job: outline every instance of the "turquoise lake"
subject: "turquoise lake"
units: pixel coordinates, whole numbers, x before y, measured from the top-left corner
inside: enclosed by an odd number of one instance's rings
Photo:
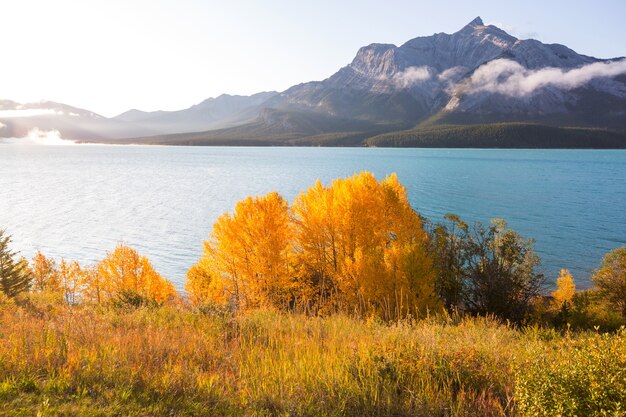
[[[0,145],[0,226],[13,236],[13,248],[29,259],[39,250],[48,255],[90,263],[102,258],[119,242],[127,243],[149,257],[158,270],[182,290],[185,272],[198,258],[215,219],[245,196],[276,190],[290,200],[318,179],[325,183],[364,170],[370,171],[380,178],[394,171],[408,190],[412,206],[432,221],[439,221],[445,213],[456,213],[468,222],[505,218],[511,228],[536,241],[536,248],[549,281],[553,282],[561,268],[569,268],[580,287],[588,286],[590,274],[606,252],[626,244],[626,151],[558,150],[383,149],[377,148],[256,148],[220,147],[68,146]]]

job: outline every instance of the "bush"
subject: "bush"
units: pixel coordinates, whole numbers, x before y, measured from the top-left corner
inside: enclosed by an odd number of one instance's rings
[[[568,334],[561,344],[544,346],[542,352],[536,352],[534,360],[520,364],[516,379],[515,399],[520,415],[537,417],[542,416],[578,416],[582,417],[605,416],[626,416],[626,331],[622,328],[616,335],[590,333],[580,337],[572,338]]]
[[[533,241],[524,239],[516,232],[507,228],[506,221],[499,219],[494,219],[488,228],[478,222],[471,228],[456,216],[447,214],[446,219],[448,223],[437,225],[431,235],[431,250],[437,270],[437,289],[446,306],[451,310],[455,309],[481,315],[494,315],[502,319],[520,323],[529,315],[537,297],[541,295],[544,279],[543,275],[536,272],[540,258],[533,252]]]
[[[622,314],[626,318],[626,246],[614,250],[606,255],[603,259],[600,267],[594,274],[592,278],[597,287],[600,297],[608,303],[613,308]]]

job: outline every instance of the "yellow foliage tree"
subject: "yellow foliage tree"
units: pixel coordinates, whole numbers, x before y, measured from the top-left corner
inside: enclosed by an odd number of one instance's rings
[[[82,276],[82,271],[80,266],[77,261],[66,262],[63,258],[59,264],[58,275],[60,283],[60,288],[64,295],[66,302],[71,305],[76,304],[78,295],[80,292],[81,287],[83,283]]]
[[[55,261],[51,258],[47,258],[39,250],[33,258],[31,264],[31,268],[33,279],[33,284],[32,289],[39,292],[50,291],[61,291],[61,285]]]
[[[308,295],[321,310],[340,308],[357,309],[364,312],[372,310],[387,316],[395,316],[439,306],[434,287],[435,276],[431,261],[427,253],[427,237],[418,214],[411,208],[406,191],[394,174],[379,182],[370,172],[363,172],[352,177],[333,181],[330,187],[325,187],[319,182],[298,197],[292,207],[296,229],[296,246],[294,262],[305,276],[309,287],[304,293]]]
[[[291,245],[292,233],[289,218],[288,203],[278,194],[274,192],[261,197],[249,197],[237,203],[233,214],[227,213],[219,217],[215,224],[210,240],[205,243],[203,255],[198,264],[189,270],[187,287],[196,301],[211,301],[218,304],[231,303],[242,309],[271,305],[283,305],[290,300],[293,284],[290,277],[288,258]]]
[[[95,303],[99,304],[108,299],[107,295],[108,295],[106,286],[103,275],[99,274],[98,269],[98,265],[93,265],[82,268],[82,276],[83,286],[81,294],[83,300],[87,302]]]
[[[564,307],[571,307],[573,302],[574,297],[576,292],[576,286],[574,282],[573,278],[569,270],[562,269],[559,276],[556,281],[556,290],[552,292],[553,301],[554,305],[557,309],[561,309]]]
[[[208,256],[203,256],[200,260],[187,271],[185,289],[187,296],[192,303],[197,304],[207,304],[214,301],[214,297],[212,283],[212,279],[210,261]]]
[[[97,273],[88,275],[92,280],[96,278],[97,282],[89,282],[87,287],[92,287],[91,291],[99,292],[99,298],[104,301],[112,299],[120,293],[127,291],[135,293],[147,299],[162,303],[175,296],[176,292],[172,284],[156,272],[147,258],[141,255],[133,248],[120,244],[103,260],[97,265]],[[95,291],[94,285],[102,289]]]

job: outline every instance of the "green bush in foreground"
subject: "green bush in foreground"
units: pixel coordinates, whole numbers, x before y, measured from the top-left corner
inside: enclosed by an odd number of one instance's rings
[[[577,337],[565,336],[555,344],[544,345],[533,360],[520,366],[516,380],[516,404],[520,414],[524,416],[578,416],[582,417],[603,416],[626,416],[626,332],[623,328],[616,334],[584,334]]]

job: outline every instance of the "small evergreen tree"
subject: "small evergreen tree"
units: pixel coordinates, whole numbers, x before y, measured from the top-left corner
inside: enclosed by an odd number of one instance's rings
[[[0,289],[7,297],[14,297],[18,294],[29,289],[31,280],[31,275],[27,263],[24,259],[16,260],[16,253],[9,250],[9,245],[11,241],[11,237],[2,229],[0,229]]]

